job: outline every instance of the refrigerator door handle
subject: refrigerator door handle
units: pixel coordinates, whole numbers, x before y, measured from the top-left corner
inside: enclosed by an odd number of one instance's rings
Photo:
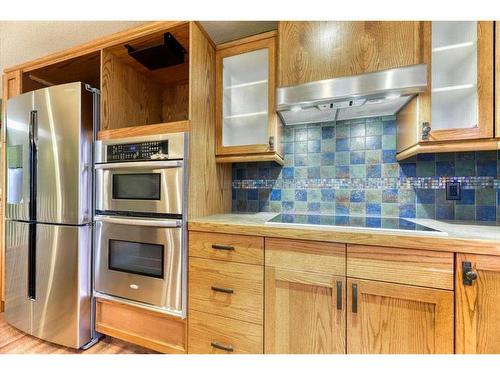
[[[36,200],[37,192],[36,188],[37,184],[37,161],[38,139],[38,114],[36,110],[30,111],[29,134],[29,139],[30,155],[29,162],[30,184],[30,194],[29,217],[31,222],[29,225],[28,252],[28,298],[32,300],[36,300],[36,224],[32,222],[36,220]]]

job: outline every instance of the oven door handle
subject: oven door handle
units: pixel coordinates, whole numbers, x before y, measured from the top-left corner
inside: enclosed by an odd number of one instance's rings
[[[122,162],[99,164],[95,164],[95,169],[99,170],[100,169],[106,170],[107,169],[132,169],[137,168],[148,169],[171,168],[176,168],[184,166],[182,161],[141,161],[139,162]]]
[[[103,216],[97,215],[94,220],[105,223],[126,225],[141,226],[155,227],[170,228],[178,228],[182,227],[182,220],[174,219],[142,219],[128,218],[107,216]]]

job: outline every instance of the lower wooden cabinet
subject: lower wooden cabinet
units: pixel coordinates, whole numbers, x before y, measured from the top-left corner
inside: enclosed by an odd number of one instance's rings
[[[453,353],[454,345],[453,292],[449,291],[389,283],[348,278],[347,283],[347,354],[418,354]]]
[[[265,353],[286,354],[345,353],[345,278],[324,274],[297,271],[270,267],[265,268]]]
[[[456,263],[455,291],[456,325],[456,353],[463,354],[500,354],[500,257],[495,256],[464,254],[456,254]]]
[[[263,326],[259,325],[196,311],[190,312],[188,321],[189,341],[188,350],[190,354],[262,354],[263,350]]]

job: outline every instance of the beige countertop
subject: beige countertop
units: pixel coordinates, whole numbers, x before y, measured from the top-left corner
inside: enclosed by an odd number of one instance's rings
[[[442,232],[428,232],[359,228],[305,224],[266,224],[266,222],[274,217],[277,213],[232,213],[208,216],[190,220],[188,228],[193,230],[287,238],[317,240],[323,241],[398,247],[460,252],[500,255],[500,227],[497,223],[490,225],[474,222],[456,222],[427,219],[407,219],[416,223],[441,231]]]

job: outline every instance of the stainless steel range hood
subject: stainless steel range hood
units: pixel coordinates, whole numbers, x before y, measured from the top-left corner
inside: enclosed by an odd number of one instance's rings
[[[395,114],[406,105],[411,98],[425,89],[427,85],[427,68],[426,64],[420,64],[359,75],[316,81],[299,85],[279,88],[277,90],[277,111],[284,125],[292,125],[319,122],[345,120],[359,118],[389,115]]]

